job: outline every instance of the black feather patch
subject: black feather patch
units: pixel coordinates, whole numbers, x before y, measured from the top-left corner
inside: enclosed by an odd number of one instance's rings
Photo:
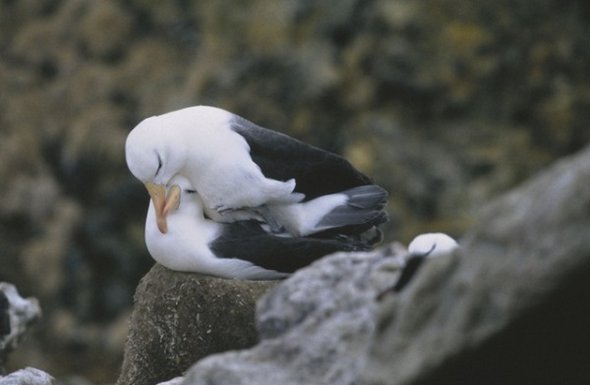
[[[277,236],[264,231],[256,221],[240,221],[225,225],[222,235],[214,240],[209,246],[216,256],[222,258],[236,258],[249,261],[260,267],[276,271],[290,273],[310,264],[319,258],[338,251],[357,251],[370,249],[367,245],[347,237],[336,237],[327,239],[299,237],[299,238]]]
[[[358,186],[372,184],[370,178],[358,171],[344,158],[338,155],[310,145],[281,133],[261,127],[236,115],[231,123],[232,130],[244,137],[250,147],[250,154],[253,160],[261,169],[264,175],[268,178],[284,181],[294,178],[297,182],[295,191],[305,194],[307,201],[320,196],[343,191]]]

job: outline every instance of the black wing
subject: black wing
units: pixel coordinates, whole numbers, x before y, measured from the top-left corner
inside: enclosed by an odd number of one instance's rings
[[[249,261],[260,267],[276,271],[290,273],[310,264],[314,261],[326,255],[339,251],[348,251],[365,250],[369,247],[345,237],[340,238],[336,237],[331,239],[301,238],[282,237],[270,234],[264,231],[256,221],[240,221],[224,225],[223,234],[208,245],[219,258],[237,258]]]
[[[336,154],[315,147],[281,133],[261,127],[236,115],[231,123],[232,130],[244,137],[250,147],[250,153],[253,160],[261,169],[266,177],[283,181],[293,178],[297,181],[295,192],[305,193],[306,201],[322,195],[339,192],[350,188],[373,183],[368,177],[357,170],[344,158]]]

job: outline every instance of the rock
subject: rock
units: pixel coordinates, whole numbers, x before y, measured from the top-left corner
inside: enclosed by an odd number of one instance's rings
[[[4,364],[8,355],[17,345],[31,323],[32,323],[41,317],[41,310],[37,300],[34,298],[22,298],[14,285],[4,282],[0,282],[0,375],[2,372]]]
[[[379,326],[372,344],[363,382],[371,385],[476,383],[481,384],[590,384],[590,328],[590,237],[590,147],[579,154],[563,160],[517,189],[501,197],[484,208],[475,225],[462,241],[462,252],[451,257],[432,260],[401,295],[389,296],[380,312]]]
[[[30,325],[41,317],[41,310],[36,298],[24,298],[20,296],[15,286],[9,283],[4,282],[0,282],[0,385],[50,385],[54,378],[42,370],[28,367],[3,376],[5,362],[9,353],[16,348],[19,342]]]
[[[158,383],[158,385],[177,385],[181,384],[184,380],[184,377],[180,376],[179,376],[170,380],[163,382]]]
[[[10,303],[5,293],[0,291],[0,337],[2,340],[6,336],[11,333],[10,316],[9,312],[10,308]]]
[[[141,281],[136,291],[134,309],[131,317],[122,370],[117,385],[150,385],[169,380],[180,375],[191,365],[198,360],[210,354],[235,349],[249,348],[257,342],[254,316],[256,299],[277,283],[272,281],[252,281],[230,280],[195,274],[175,272],[156,264]]]
[[[294,384],[355,384],[365,364],[366,352],[375,328],[378,293],[391,285],[401,265],[402,254],[397,245],[379,251],[364,253],[339,253],[322,259],[296,273],[262,298],[257,306],[257,326],[261,340],[253,349],[210,356],[197,363],[187,372],[183,385],[199,385]]]
[[[27,368],[16,371],[4,377],[0,376],[0,385],[51,385],[53,382],[53,377],[47,373],[41,370],[33,368],[27,367]]]

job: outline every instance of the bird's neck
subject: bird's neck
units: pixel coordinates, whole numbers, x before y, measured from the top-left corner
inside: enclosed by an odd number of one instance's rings
[[[177,215],[189,217],[194,218],[199,220],[204,219],[204,214],[202,206],[198,203],[193,201],[185,201],[181,202],[181,206],[179,210],[171,213],[168,215]]]

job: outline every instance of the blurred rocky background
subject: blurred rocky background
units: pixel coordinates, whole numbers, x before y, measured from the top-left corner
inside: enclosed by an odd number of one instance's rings
[[[343,154],[391,192],[386,240],[407,242],[417,233],[434,230],[460,237],[471,223],[472,213],[491,198],[515,186],[559,157],[575,152],[590,141],[590,4],[584,1],[530,0],[479,2],[460,0],[268,0],[203,2],[186,0],[161,2],[149,0],[0,0],[0,280],[16,284],[23,295],[38,297],[45,314],[34,333],[9,357],[8,371],[27,366],[41,368],[63,381],[82,377],[94,383],[113,383],[119,373],[133,293],[139,280],[153,264],[142,241],[147,194],[128,172],[124,160],[125,135],[143,118],[190,105],[209,104],[230,110],[264,126],[285,132],[313,144]]]

